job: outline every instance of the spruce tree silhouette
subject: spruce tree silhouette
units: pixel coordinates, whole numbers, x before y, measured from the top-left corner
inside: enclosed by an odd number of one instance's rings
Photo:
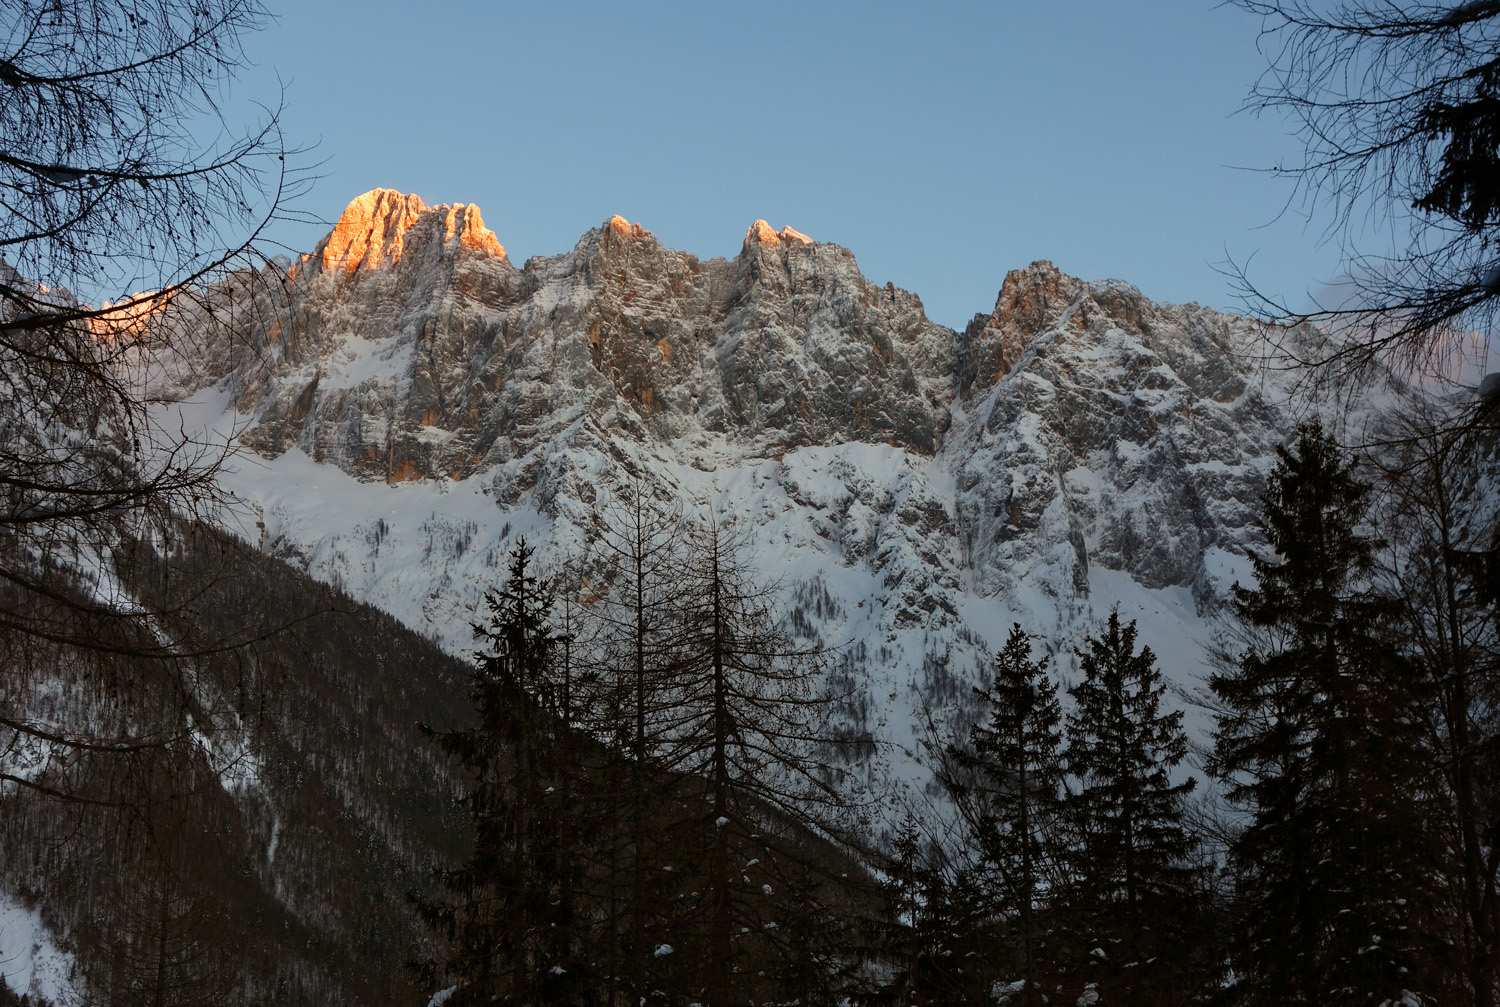
[[[1445,937],[1435,918],[1435,876],[1442,864],[1428,753],[1420,726],[1425,687],[1392,631],[1397,605],[1371,589],[1374,542],[1363,529],[1370,489],[1355,476],[1355,465],[1316,423],[1300,427],[1294,446],[1281,449],[1264,498],[1266,536],[1275,553],[1255,557],[1256,587],[1235,589],[1234,613],[1255,635],[1236,663],[1212,676],[1209,686],[1223,706],[1218,718],[1213,765],[1233,801],[1248,813],[1248,823],[1231,845],[1240,915],[1233,956],[1237,999],[1246,1004],[1358,1004],[1400,1000],[1406,990],[1423,997],[1441,989]]]

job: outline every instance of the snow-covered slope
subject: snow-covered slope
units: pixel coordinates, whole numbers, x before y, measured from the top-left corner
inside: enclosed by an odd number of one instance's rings
[[[561,256],[533,258],[517,270],[473,206],[427,208],[415,197],[379,189],[354,201],[322,246],[286,268],[286,278],[238,276],[215,295],[221,310],[180,320],[201,337],[165,379],[191,422],[209,424],[250,450],[224,478],[243,503],[243,534],[461,654],[479,596],[501,576],[505,551],[522,535],[539,546],[543,566],[592,568],[601,514],[631,478],[645,473],[671,498],[743,517],[756,566],[828,645],[857,689],[845,713],[885,743],[865,779],[927,781],[917,763],[929,726],[965,718],[987,656],[1018,619],[1063,656],[1113,604],[1139,623],[1168,675],[1190,689],[1200,673],[1212,615],[1259,540],[1254,512],[1275,451],[1296,422],[1286,379],[1263,367],[1252,322],[1193,305],[1155,304],[1123,281],[1081,282],[1040,261],[1006,276],[994,309],[959,332],[929,322],[916,295],[864,280],[850,251],[756,221],[736,259],[700,261],[615,216]]]

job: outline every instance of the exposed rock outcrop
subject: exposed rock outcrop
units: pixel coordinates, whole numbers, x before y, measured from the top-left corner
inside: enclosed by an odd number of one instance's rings
[[[324,239],[318,252],[324,271],[342,270],[350,275],[362,267],[371,270],[400,263],[407,232],[428,214],[441,216],[444,226],[444,244],[451,247],[455,243],[488,255],[502,257],[506,254],[494,233],[484,226],[478,207],[459,204],[427,208],[419,197],[385,189],[376,189],[359,196],[348,205],[331,233]]]
[[[735,260],[707,260],[665,248],[650,232],[617,216],[585,235],[567,255],[534,258],[516,271],[473,205],[426,207],[415,197],[380,189],[355,199],[318,251],[292,267],[286,308],[259,318],[247,342],[260,356],[223,352],[208,378],[230,377],[237,403],[257,415],[243,442],[270,456],[294,446],[363,478],[461,477],[525,453],[580,410],[610,433],[638,439],[727,438],[756,453],[773,453],[804,445],[854,439],[897,444],[928,455],[935,451],[948,422],[954,333],[927,320],[915,296],[865,281],[849,251],[757,221]]]
[[[1052,591],[1085,593],[1090,562],[1127,572],[1146,588],[1200,584],[1204,558],[1216,547],[1238,554],[1261,541],[1255,522],[1269,460],[1290,432],[1290,419],[1276,387],[1262,384],[1257,363],[1245,352],[1255,345],[1251,322],[1194,305],[1156,304],[1120,280],[1089,284],[1064,275],[1048,262],[1039,262],[1008,274],[992,315],[977,317],[964,333],[960,382],[969,406],[969,423],[953,446],[965,559],[985,594],[1010,588],[1046,567]]]

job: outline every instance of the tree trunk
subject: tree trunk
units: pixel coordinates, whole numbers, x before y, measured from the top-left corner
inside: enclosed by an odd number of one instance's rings
[[[632,937],[631,942],[633,1007],[639,1007],[647,995],[646,899],[647,871],[645,846],[647,835],[645,783],[647,746],[646,723],[646,671],[645,640],[646,636],[644,548],[638,522],[636,547],[633,558],[635,590],[634,665],[633,698],[634,702],[633,769],[633,864]]]
[[[732,985],[731,914],[728,861],[728,840],[729,782],[728,751],[732,730],[729,714],[726,671],[724,664],[724,627],[717,553],[712,558],[714,723],[711,784],[713,788],[714,839],[709,871],[709,885],[711,905],[708,999],[710,1007],[733,1007]]]

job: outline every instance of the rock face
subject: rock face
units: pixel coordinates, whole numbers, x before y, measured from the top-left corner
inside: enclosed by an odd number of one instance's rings
[[[1083,283],[1042,262],[1008,274],[991,316],[977,316],[964,332],[959,377],[970,417],[952,443],[966,566],[976,572],[975,587],[987,594],[1012,588],[1042,564],[1048,565],[1049,590],[1086,592],[1090,562],[1127,573],[1148,589],[1192,584],[1204,602],[1212,592],[1203,563],[1215,548],[1237,553],[1260,541],[1255,519],[1268,461],[1289,433],[1290,420],[1278,397],[1244,353],[1250,345],[1245,321],[1196,306],[1157,305],[1120,281]]]
[[[174,378],[182,388],[218,386],[238,415],[240,442],[269,461],[229,481],[257,513],[263,545],[462,652],[471,611],[520,531],[542,547],[542,561],[588,567],[603,508],[632,479],[648,473],[661,499],[713,505],[746,521],[759,567],[780,583],[805,632],[841,644],[839,673],[857,685],[848,718],[904,752],[920,748],[923,716],[962,718],[985,659],[1016,619],[1042,633],[1066,664],[1070,643],[1115,603],[1185,683],[1199,673],[1208,615],[1249,567],[1244,553],[1262,542],[1254,520],[1267,471],[1296,422],[1287,379],[1263,368],[1252,322],[1196,306],[1154,303],[1123,281],[1082,282],[1041,261],[1006,276],[994,308],[960,333],[928,321],[915,294],[866,281],[850,251],[756,220],[735,258],[706,260],[667,248],[641,226],[613,216],[566,253],[514,266],[474,206],[425,206],[415,197],[380,189],[354,200],[324,244],[276,277],[240,275],[216,292],[226,311],[184,320],[203,338]]]
[[[417,197],[378,189],[355,200],[317,251],[289,269],[288,305],[254,328],[247,344],[259,354],[222,354],[209,378],[231,377],[236,403],[257,416],[243,443],[271,456],[293,447],[366,479],[461,478],[524,453],[580,409],[612,436],[661,441],[701,434],[723,437],[760,454],[838,440],[877,440],[932,454],[946,427],[952,393],[953,333],[928,321],[916,296],[865,282],[849,251],[756,221],[737,259],[707,261],[666,248],[649,232],[618,217],[587,233],[567,255],[530,260],[518,271],[472,205],[425,207]]]

